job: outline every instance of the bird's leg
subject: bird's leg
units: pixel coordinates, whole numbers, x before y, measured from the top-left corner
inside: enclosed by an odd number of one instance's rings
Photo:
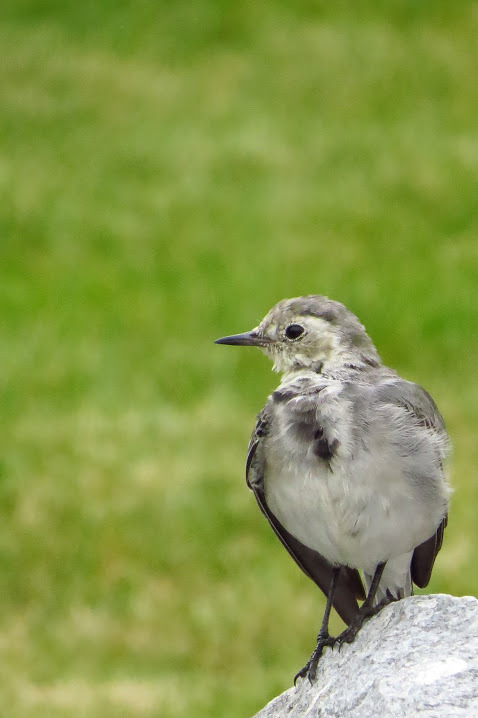
[[[340,647],[346,642],[352,644],[358,632],[366,620],[379,612],[382,608],[393,600],[393,597],[389,595],[380,601],[378,604],[374,605],[374,601],[386,562],[382,562],[377,565],[368,594],[366,598],[355,617],[350,624],[336,639]]]
[[[333,571],[330,585],[327,597],[327,602],[320,629],[318,634],[316,647],[310,658],[303,668],[298,672],[294,678],[294,685],[299,677],[303,678],[307,675],[311,683],[315,679],[318,662],[326,646],[333,646],[336,639],[329,634],[328,629],[329,619],[340,569],[339,567],[333,567]]]

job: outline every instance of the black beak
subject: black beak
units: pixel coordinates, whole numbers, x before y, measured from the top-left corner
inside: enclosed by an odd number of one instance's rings
[[[215,340],[216,344],[234,345],[241,346],[264,346],[268,343],[266,338],[253,331],[245,332],[245,333],[228,336]]]

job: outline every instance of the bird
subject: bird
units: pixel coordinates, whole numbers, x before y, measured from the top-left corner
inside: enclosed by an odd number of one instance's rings
[[[259,413],[250,439],[246,464],[246,482],[272,529],[299,567],[328,597],[313,653],[293,681],[307,677],[311,683],[316,679],[318,663],[326,647],[352,642],[363,624],[389,603],[412,595],[414,586],[427,587],[437,555],[442,545],[451,491],[448,479],[446,461],[450,443],[443,419],[429,392],[384,365],[370,337],[356,315],[339,302],[322,295],[308,295],[279,301],[253,330],[216,339],[216,344],[259,347],[273,362],[273,368],[282,378]],[[347,626],[336,638],[329,634],[329,617],[333,607]]]

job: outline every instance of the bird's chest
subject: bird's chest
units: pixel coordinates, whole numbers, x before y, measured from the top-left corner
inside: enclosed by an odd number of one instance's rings
[[[376,526],[391,527],[390,507],[400,505],[396,487],[401,482],[393,480],[392,470],[353,443],[347,415],[316,412],[313,417],[298,419],[288,412],[277,412],[273,429],[267,438],[265,449],[265,493],[268,506],[285,528],[305,545],[316,550],[331,562],[363,567],[369,559],[375,560],[371,546],[376,545],[382,551],[380,531]],[[390,480],[384,484],[383,477],[387,471]]]
[[[271,510],[288,531],[306,545],[318,551],[331,561],[345,563],[343,546],[359,534],[357,517],[364,511],[364,501],[359,501],[343,473],[333,472],[325,462],[311,461],[276,461],[272,457],[266,462],[265,483],[266,500]]]
[[[365,498],[352,489],[348,472],[344,470],[348,462],[348,440],[346,423],[340,421],[339,415],[333,418],[325,412],[304,412],[293,414],[287,406],[276,411],[273,426],[265,445],[265,492],[268,505],[284,527],[304,544],[318,550],[330,560],[339,560],[340,544],[346,534],[353,533],[356,528],[357,511],[363,506]]]

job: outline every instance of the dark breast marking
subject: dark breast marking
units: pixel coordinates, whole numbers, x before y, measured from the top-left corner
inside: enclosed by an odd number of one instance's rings
[[[297,396],[297,392],[290,390],[285,389],[281,390],[277,390],[273,392],[272,397],[274,401],[279,403],[286,402]]]
[[[256,424],[255,431],[256,436],[261,437],[266,436],[269,430],[269,422],[264,419],[259,419]]]
[[[280,403],[287,402],[295,398],[298,399],[304,399],[318,395],[326,387],[322,386],[314,387],[308,389],[301,387],[285,389],[278,389],[272,393],[272,398],[275,402]],[[309,381],[309,379],[305,377],[296,380],[299,384],[304,383]]]
[[[315,421],[307,420],[307,414],[302,421],[295,422],[294,427],[298,440],[302,441],[308,444],[312,444],[314,453],[320,460],[329,461],[334,457],[340,442],[336,439],[329,441],[324,434],[324,430],[322,426],[318,426]]]
[[[314,433],[314,454],[319,458],[326,461],[330,461],[334,456],[339,444],[338,440],[336,439],[329,443],[328,439],[324,435],[324,431],[322,427],[318,427]]]

